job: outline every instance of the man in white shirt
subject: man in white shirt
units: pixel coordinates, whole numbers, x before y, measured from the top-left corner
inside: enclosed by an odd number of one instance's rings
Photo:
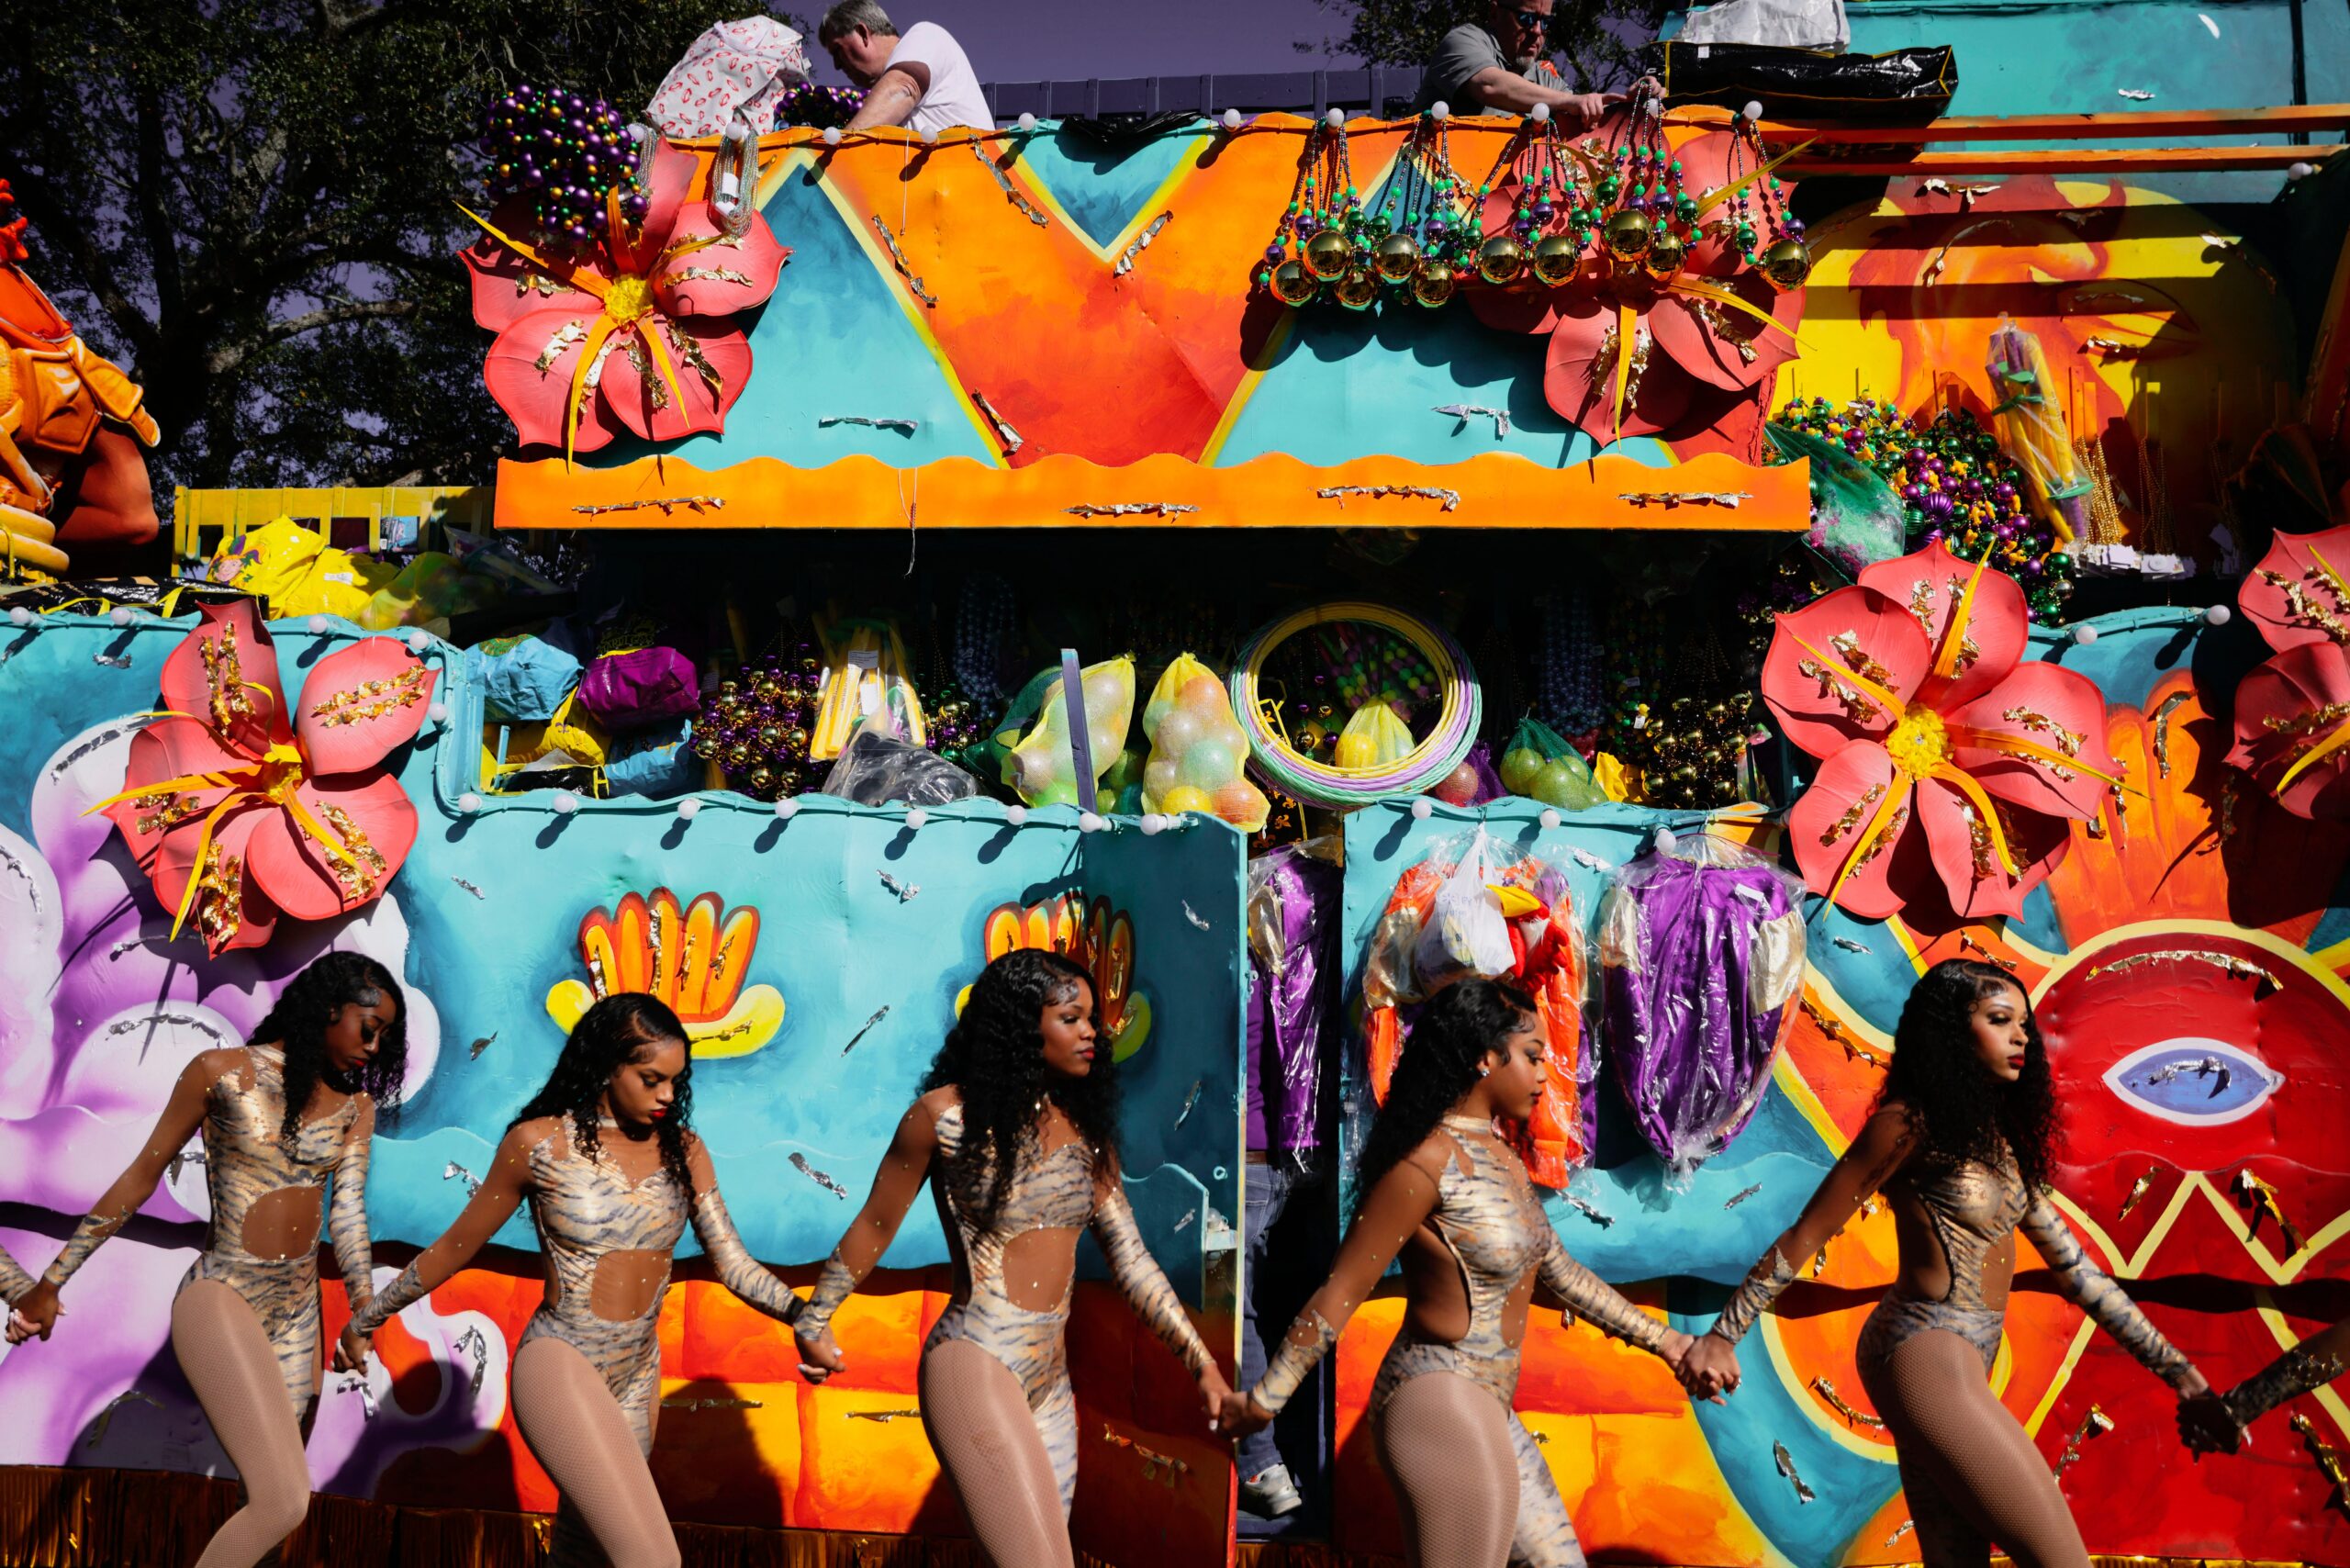
[[[956,128],[993,129],[994,120],[964,50],[945,29],[930,22],[916,23],[902,37],[877,0],[840,0],[824,14],[817,36],[837,67],[867,92],[863,106],[845,129],[852,131],[877,126],[903,125],[917,131],[942,132]]]

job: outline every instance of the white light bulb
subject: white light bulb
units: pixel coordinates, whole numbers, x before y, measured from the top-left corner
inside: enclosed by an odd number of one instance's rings
[[[1346,121],[1344,112],[1340,107],[1333,106],[1328,109],[1325,117],[1326,124],[1332,129],[1341,129]]]
[[[453,803],[459,813],[469,815],[478,812],[483,805],[482,796],[468,790],[457,796]]]
[[[826,127],[822,133],[822,140],[827,145],[837,147],[844,137],[840,127]]]
[[[131,610],[126,607],[117,607],[110,611],[108,617],[110,623],[118,628],[127,627],[131,623],[133,613]]]
[[[1221,118],[1224,128],[1228,131],[1237,131],[1243,124],[1243,118],[1237,107],[1231,107],[1223,112]]]
[[[312,614],[307,619],[307,630],[312,636],[323,636],[330,631],[330,622],[328,617],[323,614]]]
[[[2215,627],[2226,625],[2232,618],[2232,611],[2230,606],[2223,603],[2211,605],[2204,611],[2203,618],[2208,624]]]
[[[404,641],[409,652],[420,656],[427,651],[431,644],[431,639],[429,634],[420,630],[408,632]]]
[[[1449,119],[1449,108],[1448,102],[1438,100],[1432,105],[1429,111],[1430,118],[1439,123]]]
[[[1740,118],[1750,124],[1758,123],[1763,111],[1762,104],[1756,100],[1750,100],[1743,106],[1740,112]]]
[[[2098,631],[2094,625],[2083,624],[2073,629],[2072,635],[2074,640],[2077,644],[2085,646],[2092,644],[2098,640]]]
[[[1539,815],[1539,820],[1541,829],[1545,831],[1555,831],[1561,824],[1561,814],[1554,809],[1545,809]]]
[[[9,620],[12,625],[20,628],[27,628],[35,624],[36,617],[33,611],[27,608],[20,606],[12,608],[9,611]]]
[[[1669,854],[1676,848],[1678,841],[1677,836],[1671,828],[1659,828],[1654,839],[1654,847],[1657,852],[1662,854]]]
[[[2297,162],[2288,167],[2287,175],[2288,180],[2296,182],[2306,179],[2314,173],[2314,165],[2306,162]]]
[[[919,832],[926,825],[928,819],[927,812],[920,807],[913,807],[907,812],[904,821],[904,825],[909,832]]]
[[[579,799],[570,791],[557,791],[549,804],[557,814],[567,816],[576,812],[579,804]]]
[[[1427,821],[1433,815],[1433,803],[1426,798],[1422,797],[1414,801],[1409,808],[1410,813],[1416,821]]]
[[[938,133],[937,129],[933,126],[926,126],[920,129],[918,133],[922,140],[925,143],[934,143],[937,140]]]
[[[1162,832],[1168,824],[1166,817],[1158,813],[1147,813],[1140,821],[1140,831],[1147,836],[1154,836]]]
[[[676,807],[676,813],[680,822],[689,822],[695,818],[701,807],[701,801],[694,797],[687,797],[679,801]]]
[[[1024,805],[1015,803],[1008,807],[1005,812],[1005,820],[1008,825],[1015,829],[1024,826],[1028,814],[1027,808]]]
[[[427,718],[434,723],[446,722],[450,711],[445,702],[434,701],[428,706]]]
[[[1037,117],[1032,112],[1024,112],[1018,118],[1017,125],[1020,131],[1024,134],[1033,134],[1037,127]]]
[[[1550,120],[1551,113],[1550,106],[1548,103],[1538,103],[1532,108],[1528,117],[1531,121],[1538,124],[1546,123]]]
[[[1091,834],[1101,832],[1106,825],[1105,819],[1091,811],[1080,813],[1079,825],[1080,833]]]
[[[778,799],[774,805],[774,812],[778,821],[789,821],[800,811],[800,803],[797,798],[787,796]]]

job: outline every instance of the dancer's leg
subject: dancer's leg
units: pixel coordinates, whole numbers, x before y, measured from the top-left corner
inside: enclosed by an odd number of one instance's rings
[[[1518,1476],[1518,1503],[1510,1562],[1529,1568],[1585,1568],[1586,1561],[1566,1506],[1533,1435],[1513,1413],[1506,1418]]]
[[[1520,1505],[1520,1473],[1509,1430],[1511,1420],[1491,1393],[1466,1378],[1445,1372],[1427,1372],[1406,1379],[1387,1400],[1374,1423],[1379,1453],[1397,1493],[1404,1515],[1408,1562],[1416,1568],[1503,1568],[1508,1560]]]
[[[1060,1484],[1038,1423],[1014,1375],[984,1350],[968,1340],[946,1339],[927,1348],[921,1358],[919,1378],[921,1415],[934,1449],[968,1518],[981,1550],[997,1568],[1074,1568]]]
[[[577,1349],[555,1338],[528,1340],[515,1354],[512,1375],[513,1410],[526,1442],[562,1493],[557,1528],[564,1556],[576,1556],[581,1522],[614,1568],[678,1568],[680,1554],[634,1429],[602,1379]]]
[[[277,1354],[253,1309],[233,1289],[216,1281],[197,1280],[179,1291],[171,1309],[174,1352],[218,1438],[236,1466],[246,1491],[246,1504],[220,1528],[197,1561],[196,1568],[251,1568],[271,1554],[308,1515],[311,1488],[297,1409],[288,1398],[289,1388]]]
[[[2081,1536],[2049,1468],[2016,1419],[1991,1393],[1985,1382],[1982,1353],[1953,1332],[1929,1329],[1898,1344],[1868,1380],[1868,1389],[1897,1443],[1926,1568],[1982,1568],[1995,1541],[2020,1568],[2089,1568]]]

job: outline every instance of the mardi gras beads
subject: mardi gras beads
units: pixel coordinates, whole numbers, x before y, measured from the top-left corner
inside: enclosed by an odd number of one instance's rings
[[[523,84],[492,104],[486,118],[483,146],[488,163],[487,184],[493,204],[514,200],[526,204],[532,237],[542,243],[566,250],[588,246],[602,238],[610,221],[610,195],[617,189],[621,214],[632,223],[643,219],[649,202],[636,176],[637,149],[624,118],[605,100]]]
[[[705,692],[694,724],[693,745],[697,754],[722,769],[730,786],[765,801],[804,792],[815,786],[823,768],[810,760],[809,748],[822,666],[812,643],[803,641],[743,667]]]

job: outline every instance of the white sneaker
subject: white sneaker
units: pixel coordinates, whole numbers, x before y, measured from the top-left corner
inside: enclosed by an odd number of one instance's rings
[[[1280,1518],[1302,1508],[1303,1499],[1285,1464],[1276,1464],[1241,1482],[1239,1503],[1243,1509],[1263,1518]]]

